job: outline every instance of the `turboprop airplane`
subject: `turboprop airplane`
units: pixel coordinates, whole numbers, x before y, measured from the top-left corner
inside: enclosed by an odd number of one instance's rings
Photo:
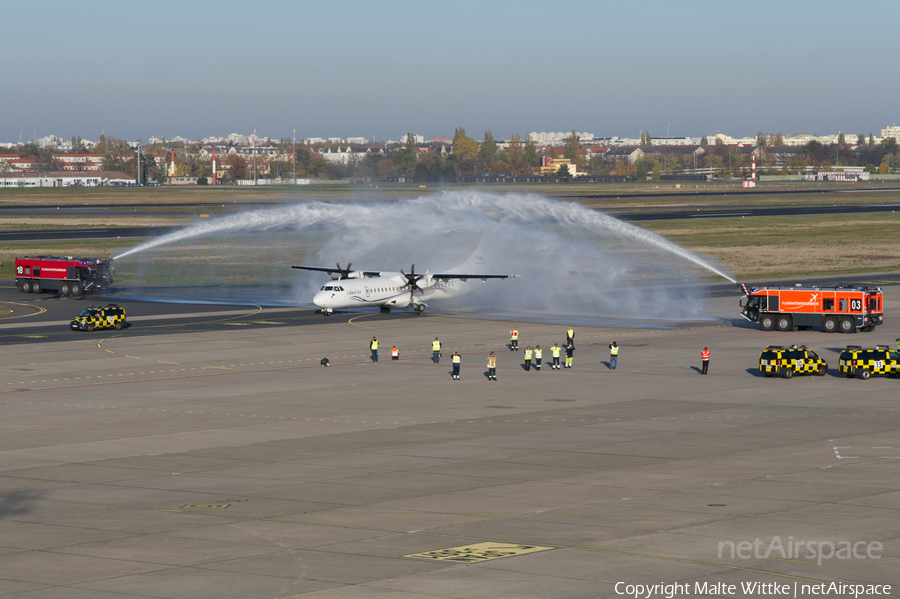
[[[290,268],[329,273],[331,281],[320,288],[313,298],[313,302],[328,317],[334,310],[370,306],[379,306],[383,312],[394,308],[412,307],[417,314],[423,314],[429,302],[457,297],[473,289],[474,283],[469,279],[480,279],[483,283],[490,279],[518,278],[519,275],[466,274],[454,272],[416,275],[414,262],[408,275],[401,268],[398,273],[374,271],[350,271],[351,261],[345,269],[341,268],[338,261],[335,268],[315,266],[294,265]]]

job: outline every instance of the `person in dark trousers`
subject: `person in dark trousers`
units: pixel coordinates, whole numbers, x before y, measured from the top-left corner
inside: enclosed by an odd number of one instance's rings
[[[703,347],[705,348],[701,351],[702,367],[702,373],[700,374],[706,375],[708,371],[709,362],[710,358],[710,353],[707,347]]]
[[[456,381],[460,379],[460,373],[461,357],[457,351],[455,351],[452,356],[452,369],[453,377]]]
[[[609,345],[610,353],[610,368],[615,370],[617,365],[617,359],[619,348],[616,341],[614,341]]]
[[[441,344],[437,336],[432,344],[433,358],[433,363],[438,364],[441,356]]]
[[[487,362],[488,374],[489,374],[488,379],[496,381],[496,357],[493,351],[488,356]]]
[[[529,345],[524,352],[524,365],[526,371],[530,371],[531,363],[533,352],[532,348]]]
[[[326,367],[330,366],[330,363],[328,358],[327,357],[321,359],[320,364],[322,367]]]
[[[560,369],[560,361],[561,347],[555,342],[551,348],[552,362],[551,369]]]
[[[510,331],[510,351],[518,351],[518,343],[519,333],[516,327],[513,327]]]
[[[574,347],[574,329],[570,326],[569,326],[566,333],[566,345],[573,345]]]
[[[573,355],[575,348],[573,344],[568,344],[566,348],[565,368],[570,369],[572,368],[573,359]]]
[[[534,350],[535,368],[538,371],[540,371],[542,360],[542,350],[540,345],[536,345]]]
[[[378,362],[378,340],[373,336],[371,343],[370,341],[371,359],[374,362]]]

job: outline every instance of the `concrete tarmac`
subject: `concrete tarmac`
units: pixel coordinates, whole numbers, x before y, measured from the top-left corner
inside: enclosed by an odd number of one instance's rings
[[[900,378],[848,379],[837,373],[839,351],[847,344],[892,343],[900,336],[899,286],[886,287],[886,324],[872,333],[768,332],[730,322],[737,314],[735,295],[708,300],[711,321],[641,329],[576,327],[574,369],[550,370],[550,345],[563,341],[567,324],[519,324],[521,347],[542,345],[545,366],[525,373],[521,353],[506,349],[510,322],[437,317],[380,319],[375,315],[265,328],[239,327],[129,337],[127,330],[0,348],[0,598],[357,598],[589,598],[635,595],[626,585],[687,584],[690,590],[674,596],[763,596],[759,589],[742,592],[741,583],[785,584],[800,597],[818,596],[802,587],[824,583],[893,585],[882,596],[900,596]],[[759,353],[768,344],[806,344],[829,362],[826,377],[764,378],[757,370]],[[485,364],[490,350],[498,355],[498,382],[487,381]],[[707,345],[712,352],[709,376],[701,376],[699,353]],[[452,351],[462,354],[461,381],[450,378]],[[431,362],[431,342],[437,335],[444,345],[440,365]],[[617,370],[608,369],[610,341],[621,345]],[[371,336],[380,339],[379,363],[369,361]],[[400,349],[400,361],[389,359],[393,344]]]

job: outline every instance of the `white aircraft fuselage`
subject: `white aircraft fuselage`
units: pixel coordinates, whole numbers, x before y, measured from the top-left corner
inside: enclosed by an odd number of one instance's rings
[[[336,309],[344,309],[371,306],[389,308],[424,307],[430,301],[446,299],[457,297],[471,290],[474,284],[459,279],[437,280],[426,274],[418,283],[419,288],[411,291],[406,278],[401,274],[391,275],[381,272],[381,276],[343,279],[330,281],[319,290],[313,298],[313,303],[324,311],[330,312]]]

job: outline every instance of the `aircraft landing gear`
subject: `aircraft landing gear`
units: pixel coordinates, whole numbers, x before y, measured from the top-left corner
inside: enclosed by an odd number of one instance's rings
[[[414,310],[417,315],[421,315],[424,314],[426,306],[423,304],[418,304],[414,305]]]
[[[388,306],[381,306],[379,310],[383,313],[390,313],[390,307]]]
[[[321,311],[321,313],[325,316],[329,316],[333,313],[333,309],[327,308],[323,308]]]

